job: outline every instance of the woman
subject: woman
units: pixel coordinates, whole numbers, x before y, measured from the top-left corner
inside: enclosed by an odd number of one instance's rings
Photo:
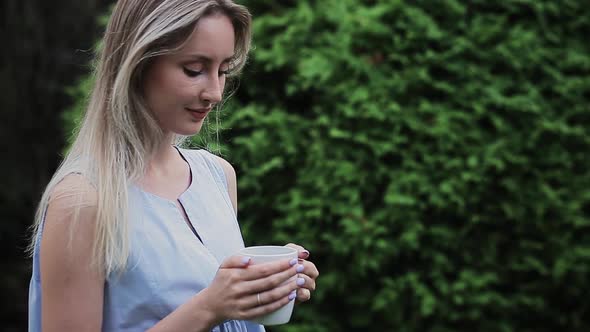
[[[264,327],[247,321],[273,311],[293,300],[308,301],[318,273],[314,264],[305,260],[310,253],[298,246],[300,260],[254,265],[234,253],[244,246],[237,220],[236,174],[228,162],[205,151],[179,149],[182,138],[198,133],[209,112],[221,101],[227,78],[238,73],[246,61],[250,43],[250,15],[246,9],[228,0],[119,0],[115,7],[106,31],[96,71],[96,81],[83,123],[68,154],[47,187],[39,206],[32,249],[33,267],[29,299],[29,330],[37,331],[264,331]]]

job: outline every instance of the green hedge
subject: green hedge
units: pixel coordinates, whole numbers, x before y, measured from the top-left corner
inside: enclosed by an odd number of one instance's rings
[[[221,114],[221,149],[238,171],[241,224],[247,244],[296,242],[306,246],[322,273],[312,302],[297,307],[292,324],[268,329],[272,331],[590,331],[590,218],[590,45],[590,8],[586,1],[472,1],[334,0],[273,2],[253,0],[244,1],[254,14],[254,51],[238,92]]]

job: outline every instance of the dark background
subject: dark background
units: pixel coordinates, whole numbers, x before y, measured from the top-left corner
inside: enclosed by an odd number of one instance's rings
[[[106,10],[109,1],[91,0],[63,0],[55,1],[33,0],[2,0],[0,4],[0,28],[2,39],[0,67],[0,139],[2,158],[0,165],[0,251],[2,255],[0,259],[0,331],[25,331],[26,327],[28,281],[30,277],[30,264],[24,252],[27,242],[27,229],[31,223],[40,194],[59,162],[64,143],[60,114],[72,101],[63,88],[75,84],[77,78],[88,71],[88,62],[94,41],[101,35],[96,23],[98,13]]]

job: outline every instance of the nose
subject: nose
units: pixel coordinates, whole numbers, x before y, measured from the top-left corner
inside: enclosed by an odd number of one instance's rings
[[[221,101],[222,97],[223,90],[223,86],[218,75],[211,75],[211,78],[207,80],[207,84],[202,91],[200,97],[202,102],[206,104],[215,104]]]

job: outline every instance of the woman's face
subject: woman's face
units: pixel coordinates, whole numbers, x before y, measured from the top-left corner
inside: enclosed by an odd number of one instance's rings
[[[195,29],[189,38],[185,46],[177,53],[157,57],[147,70],[144,83],[144,92],[148,107],[153,113],[165,133],[188,136],[198,133],[212,106],[221,100],[227,73],[230,69],[230,61],[234,53],[234,30],[231,21],[225,15],[217,14],[201,18],[196,25]]]

